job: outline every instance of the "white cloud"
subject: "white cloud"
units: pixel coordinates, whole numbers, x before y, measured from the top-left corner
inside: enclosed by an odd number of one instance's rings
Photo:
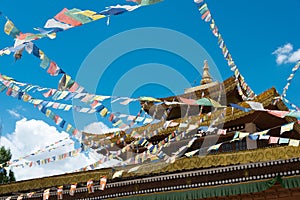
[[[276,63],[280,65],[281,64],[285,62],[286,59],[287,61],[288,57],[287,55],[277,55],[276,62]]]
[[[3,137],[2,136],[1,144],[10,149],[12,154],[12,160],[21,157],[25,156],[57,141],[68,137],[68,134],[65,132],[60,132],[54,127],[47,124],[43,121],[39,120],[28,120],[24,118],[16,122],[16,127],[14,132]],[[31,167],[17,168],[13,168],[15,175],[17,180],[23,180],[35,178],[55,175],[59,174],[63,174],[67,172],[72,172],[82,167],[86,166],[95,162],[102,157],[93,151],[88,158],[82,154],[78,156],[70,158],[60,161],[38,166]],[[54,155],[58,155],[69,151],[74,150],[74,145],[69,145],[53,151],[32,156],[27,159],[29,161],[35,161],[39,159],[47,158]],[[71,141],[70,139],[64,142],[69,144]]]
[[[293,49],[293,45],[289,43],[285,44],[284,46],[277,48],[278,49],[274,51],[273,54],[286,54],[290,53]]]
[[[86,126],[85,126],[83,131],[87,133],[100,134],[108,133],[113,132],[121,130],[117,128],[110,128],[107,126],[102,122],[94,122],[90,124]]]
[[[290,43],[288,43],[281,47],[279,47],[271,54],[276,55],[276,63],[279,65],[289,63],[294,63],[300,60],[300,49],[293,51],[293,45]]]
[[[21,118],[21,115],[15,110],[7,109],[7,112],[13,117],[17,119]]]
[[[298,49],[298,50],[293,52],[291,56],[289,57],[288,62],[293,63],[297,62],[300,58],[300,49]]]

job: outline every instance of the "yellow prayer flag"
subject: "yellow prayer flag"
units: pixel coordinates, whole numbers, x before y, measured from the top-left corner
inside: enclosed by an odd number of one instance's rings
[[[103,108],[100,112],[100,115],[104,117],[105,116],[107,115],[108,109],[107,108]]]
[[[56,32],[51,33],[46,35],[51,39],[55,39],[56,37]]]
[[[22,98],[24,102],[28,102],[31,97],[29,95],[25,94],[22,96]]]
[[[101,101],[102,101],[106,99],[110,98],[110,96],[100,96],[98,95],[94,97],[94,100]]]
[[[13,22],[9,20],[6,21],[8,22],[6,22],[4,27],[4,31],[8,36],[12,30],[14,26]]]
[[[44,101],[40,99],[33,99],[33,104],[38,105]]]
[[[47,109],[46,112],[46,116],[49,117],[51,113],[51,110]]]
[[[65,111],[69,111],[72,107],[72,105],[66,105],[66,107],[64,109]]]
[[[44,57],[45,55],[43,51],[39,49],[39,55],[41,60],[44,60]]]
[[[92,20],[96,20],[106,17],[105,15],[101,15],[96,13],[96,12],[89,10],[85,10],[83,11],[82,11],[74,13],[75,14],[80,14],[88,17],[92,19]]]
[[[67,74],[65,74],[65,85],[64,86],[66,87],[71,79],[71,78],[72,77]]]
[[[266,130],[254,133],[253,135],[265,135],[269,132],[269,128],[268,130]]]
[[[151,97],[140,97],[139,100],[142,101],[148,101],[161,102],[161,100]]]
[[[293,130],[294,122],[281,126],[280,134],[283,134],[281,133],[289,131]]]
[[[71,124],[67,124],[66,130],[67,132],[71,130],[72,126]]]

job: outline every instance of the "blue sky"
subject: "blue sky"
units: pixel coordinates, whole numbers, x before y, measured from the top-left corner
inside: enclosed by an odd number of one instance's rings
[[[101,76],[91,77],[91,79],[100,79],[96,85],[89,85],[90,80],[86,79],[80,83],[91,91],[94,87],[97,94],[134,97],[145,96],[163,97],[182,93],[186,86],[192,86],[200,81],[198,69],[202,68],[204,58],[208,59],[211,65],[217,69],[216,80],[224,80],[232,74],[217,44],[217,40],[212,34],[207,23],[202,20],[193,0],[167,0],[155,5],[143,7],[137,10],[120,15],[111,17],[109,26],[106,25],[106,18],[56,34],[57,38],[52,40],[45,38],[34,43],[40,48],[63,69],[74,78],[80,76],[79,71],[83,69],[92,72],[104,67],[105,70]],[[207,0],[208,5],[226,44],[235,62],[251,88],[258,94],[273,86],[281,93],[292,68],[296,64],[287,61],[279,64],[276,61],[276,55],[272,54],[277,48],[287,44],[290,49],[288,56],[297,55],[297,51],[300,47],[298,8],[300,4],[299,0],[279,1],[273,1],[245,0],[241,1],[233,0],[220,1],[216,0]],[[124,0],[94,0],[86,1],[78,0],[68,1],[64,0],[47,2],[35,1],[18,1],[18,3],[12,3],[8,0],[1,0],[0,9],[4,15],[8,16],[22,32],[34,32],[33,27],[43,27],[46,21],[54,16],[64,8],[75,8],[101,11],[107,6],[119,4],[129,4]],[[125,39],[118,43],[112,42],[108,49],[95,48],[105,41],[125,31],[147,27],[164,28],[184,35],[200,44],[206,50],[199,53],[199,58],[192,48],[188,49],[184,53],[194,55],[191,59],[196,61],[195,67],[186,57],[169,51],[156,48],[141,48],[119,56],[108,66],[102,66],[101,64],[107,54],[111,55],[126,46],[130,46],[141,41],[157,40],[160,35],[154,35],[135,32],[131,36],[136,36],[136,42]],[[15,63],[12,56],[4,56],[0,58],[1,72],[22,82],[41,85],[39,86],[57,88],[59,77],[51,77],[39,66],[40,60],[24,52],[23,58]],[[16,122],[24,118],[42,120],[52,126],[56,125],[33,106],[7,96],[3,92],[0,96],[0,115],[3,125],[3,134],[8,135],[15,131]],[[300,76],[297,73],[287,94],[287,98],[296,104],[300,104],[298,89],[300,82]],[[168,40],[160,42],[162,46],[174,45],[178,49],[187,44],[184,40],[180,41],[173,37]],[[1,48],[13,45],[14,40],[0,31],[0,42]],[[69,121],[74,123],[73,112],[55,112]],[[93,121],[87,121],[80,124],[76,123],[80,130]],[[152,66],[153,72],[140,70],[143,66],[147,69]],[[128,111],[134,114],[138,111],[134,106]],[[6,20],[2,17],[0,21],[0,26],[3,27]],[[97,59],[93,60],[92,55],[98,55]],[[133,83],[140,83],[136,87],[132,86]],[[93,66],[87,66],[89,62],[93,62]],[[178,81],[179,77],[183,77],[182,81]],[[80,118],[86,118],[83,114]]]

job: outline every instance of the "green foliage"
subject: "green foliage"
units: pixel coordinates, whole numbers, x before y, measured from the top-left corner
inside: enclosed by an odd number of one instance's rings
[[[2,145],[2,147],[0,147],[0,164],[2,164],[2,167],[0,169],[0,184],[7,183],[15,181],[14,173],[10,170],[9,170],[8,174],[5,168],[8,165],[6,164],[11,158],[11,153],[9,149],[5,149]]]

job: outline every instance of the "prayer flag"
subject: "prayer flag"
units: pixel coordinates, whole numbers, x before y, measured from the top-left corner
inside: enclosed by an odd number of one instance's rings
[[[113,175],[112,179],[116,178],[121,177],[124,171],[125,170],[122,170],[115,172]]]
[[[105,17],[105,15],[101,15],[96,13],[96,12],[89,10],[86,10],[78,12],[75,14],[80,14],[88,17],[92,19],[93,20],[97,20]]]
[[[29,197],[29,198],[33,196],[34,193],[35,195],[35,192],[29,192],[31,193],[27,193],[27,197]]]
[[[54,61],[51,61],[50,64],[49,69],[48,67],[47,73],[48,73],[53,76],[56,76],[61,72],[60,69]]]
[[[57,28],[61,29],[66,30],[73,27],[74,26],[68,25],[70,24],[63,23],[52,18],[53,19],[49,19],[44,26],[44,28]]]
[[[278,140],[279,142],[279,137],[276,137],[270,136],[269,140],[269,144],[277,144]]]
[[[248,105],[254,110],[262,111],[266,111],[265,110],[262,103],[258,102],[247,101]]]
[[[249,139],[253,140],[257,140],[259,136],[259,135],[250,134],[248,137],[249,137]]]
[[[184,98],[183,97],[179,97],[180,101],[186,104],[191,105],[198,105],[196,101],[197,100]]]
[[[196,154],[199,150],[198,148],[197,150],[196,150],[186,153],[185,154],[186,157],[191,157]]]
[[[290,111],[289,113],[284,116],[292,116],[290,117],[300,118],[300,111]]]
[[[46,69],[50,64],[50,59],[45,55],[41,63],[40,62],[40,66],[44,69]]]
[[[259,135],[259,140],[263,140],[261,139],[268,140],[270,137],[270,135]]]
[[[265,135],[269,132],[269,128],[268,130],[266,130],[254,133],[253,135]]]
[[[58,200],[62,200],[63,198],[63,186],[59,186],[57,189],[57,198]]]
[[[225,129],[218,129],[217,134],[220,135],[226,135],[226,131],[228,130]]]
[[[290,146],[298,147],[299,145],[299,140],[291,139],[290,138],[289,145]]]
[[[92,21],[91,19],[84,15],[80,14],[81,10],[74,8],[73,9],[66,11],[64,14],[82,23],[83,24],[88,23]]]
[[[19,36],[20,32],[14,25],[12,21],[8,20],[7,21],[5,24],[4,28],[4,32],[8,35],[9,35],[14,38],[16,38],[18,34]]]
[[[83,24],[81,22],[74,19],[65,14],[68,10],[69,9],[65,8],[55,16],[54,19],[59,20],[57,21],[63,22],[72,26],[79,26]]]
[[[249,136],[249,133],[239,132],[239,139],[241,140],[246,137]]]
[[[290,112],[288,111],[273,110],[268,110],[267,112],[272,115],[273,115],[277,117],[283,118]]]
[[[45,191],[44,189],[43,196],[43,200],[48,200],[50,196],[50,189],[46,189]]]
[[[230,103],[230,106],[237,109],[241,110],[245,112],[248,112],[252,110],[249,108],[245,108],[240,106],[236,104]]]
[[[104,190],[106,186],[107,181],[107,177],[105,176],[104,176],[100,179],[100,188],[98,189],[103,190]]]
[[[89,194],[94,193],[94,184],[92,179],[91,179],[87,181],[87,186],[88,192]]]
[[[279,140],[279,144],[288,144],[290,139],[288,138],[280,138]]]
[[[209,147],[207,151],[216,150],[220,149],[218,148],[223,144],[221,143],[219,144],[214,145],[210,147]]]
[[[281,126],[280,134],[283,134],[281,133],[289,131],[293,130],[294,122]]]
[[[141,167],[139,166],[137,166],[132,168],[127,172],[130,173],[136,171]]]
[[[77,184],[78,183],[75,183],[71,184],[71,185],[69,193],[71,196],[74,196],[76,190]]]

